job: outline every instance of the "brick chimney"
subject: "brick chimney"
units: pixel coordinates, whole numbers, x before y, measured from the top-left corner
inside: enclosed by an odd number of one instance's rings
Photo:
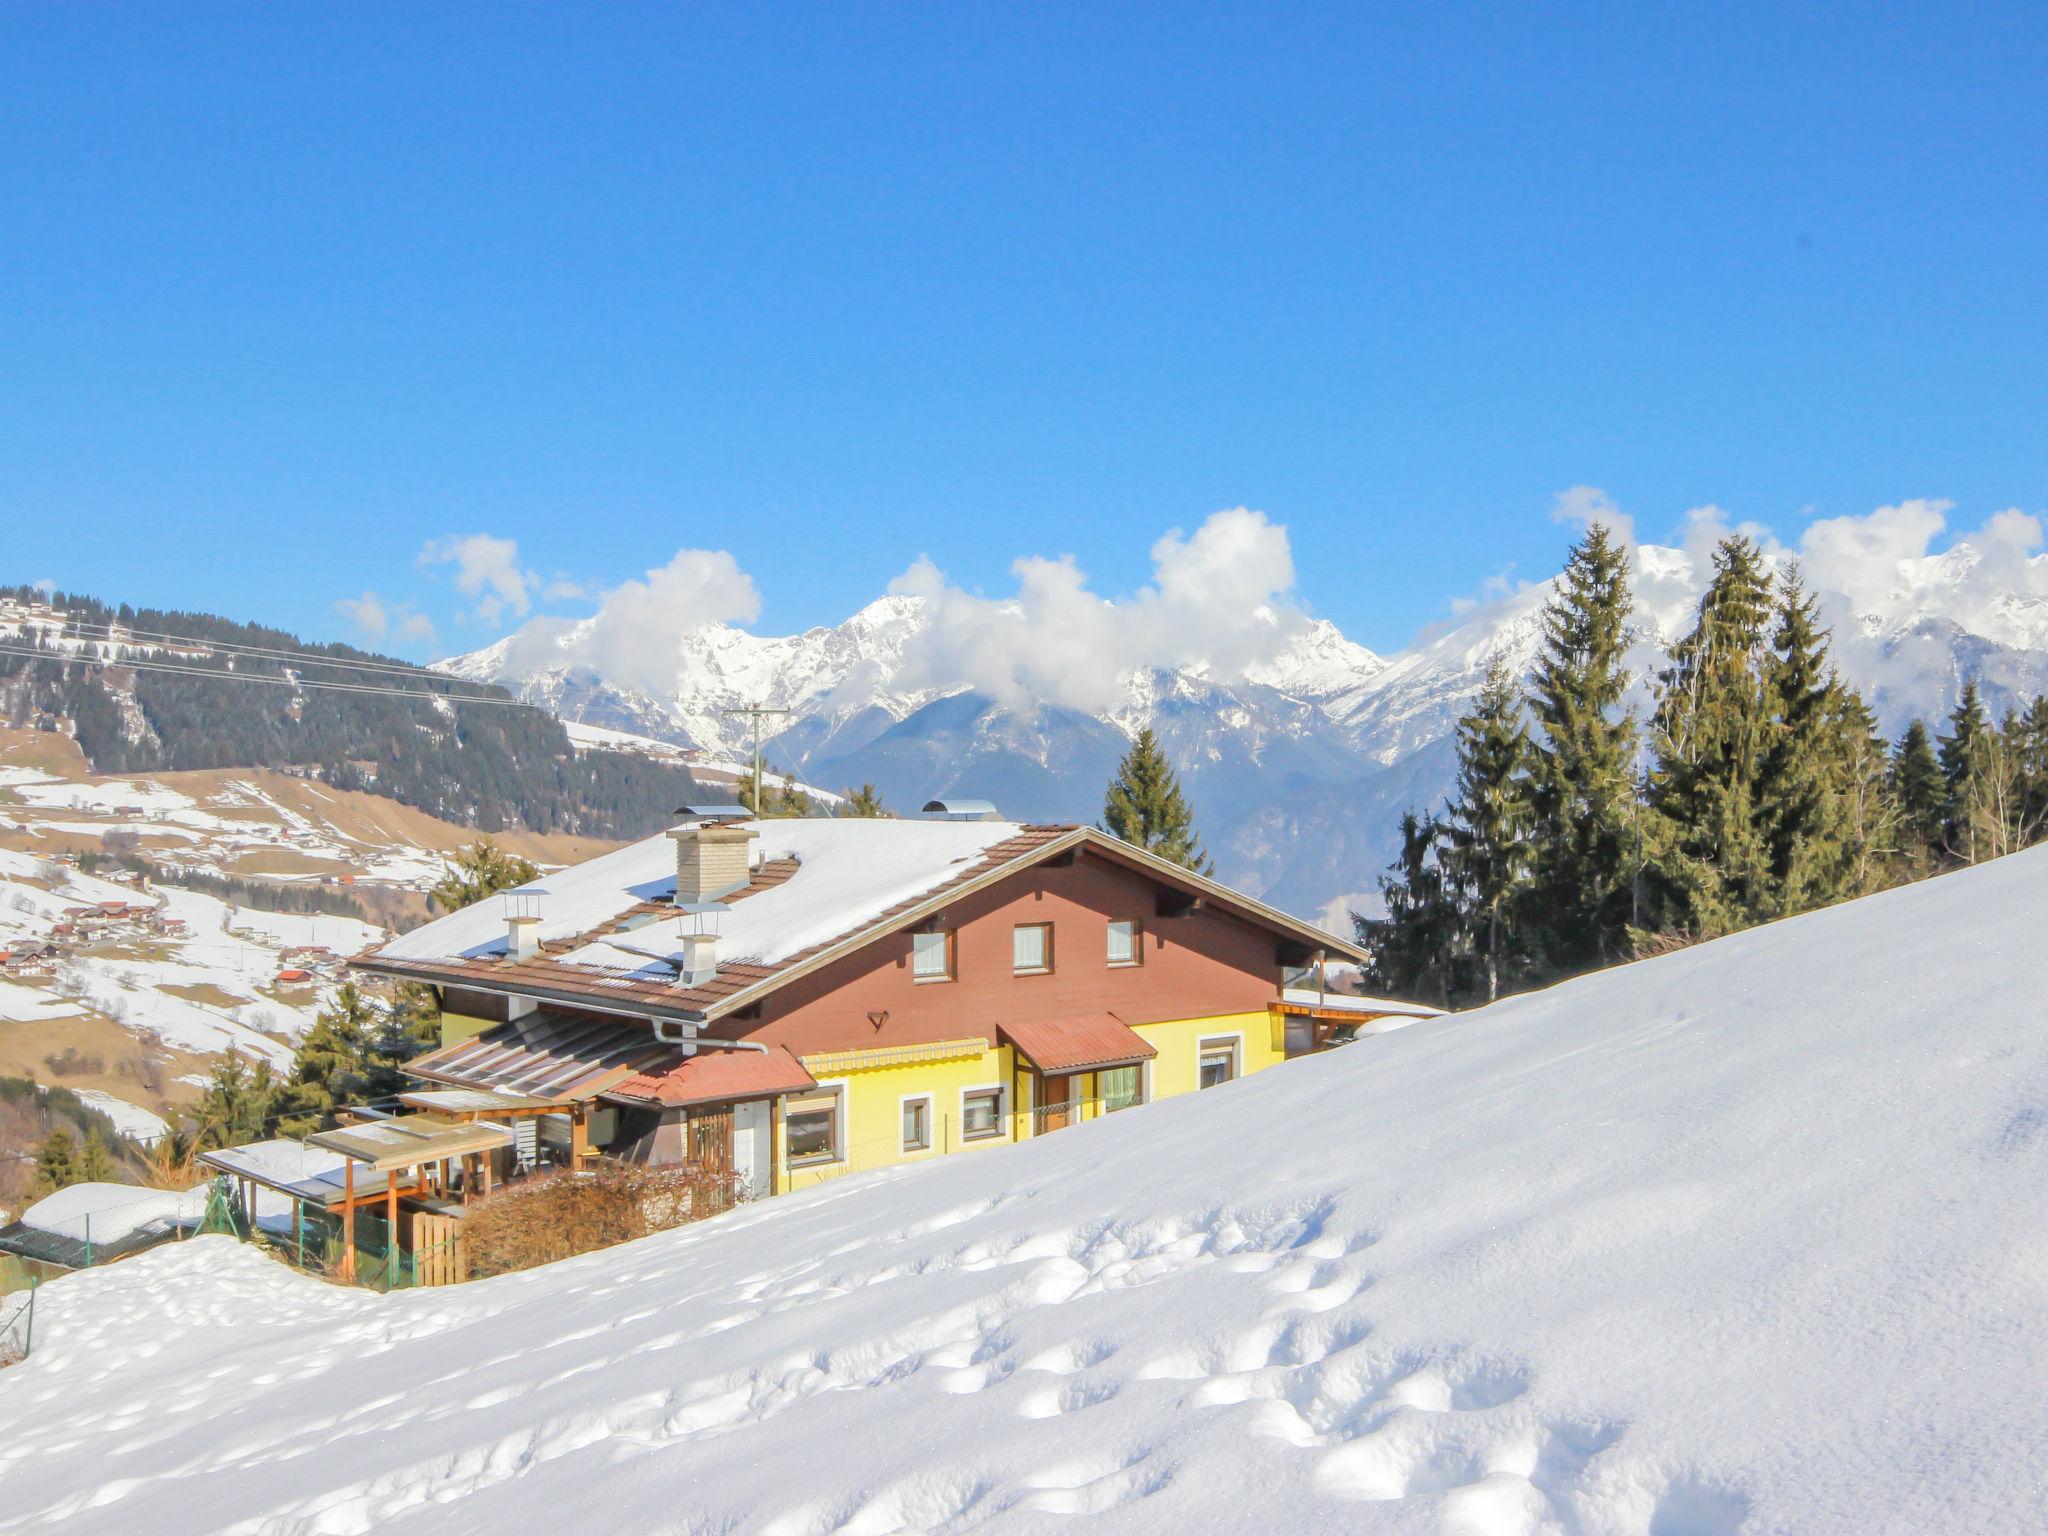
[[[690,906],[713,902],[744,888],[750,880],[749,843],[758,835],[752,828],[732,822],[692,824],[673,828],[668,835],[675,841],[677,850],[677,886],[674,900],[677,906]]]

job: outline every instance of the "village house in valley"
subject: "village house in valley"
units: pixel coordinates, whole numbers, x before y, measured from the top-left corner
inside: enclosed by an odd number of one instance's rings
[[[425,1084],[406,1103],[441,1118],[496,1121],[516,1136],[516,1161],[588,1166],[597,1158],[726,1168],[754,1197],[796,1189],[840,1173],[1015,1142],[1170,1095],[1211,1088],[1346,1037],[1376,1017],[1397,1024],[1433,1009],[1338,995],[1320,988],[1321,962],[1361,958],[1354,945],[1088,827],[1014,824],[938,806],[938,818],[742,820],[740,811],[695,810],[671,831],[440,919],[354,960],[357,969],[433,987],[443,1007],[444,1043],[408,1068]]]

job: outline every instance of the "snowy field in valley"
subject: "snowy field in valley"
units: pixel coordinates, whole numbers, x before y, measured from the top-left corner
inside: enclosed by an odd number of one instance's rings
[[[0,1375],[0,1531],[132,1533],[489,1532],[566,1529],[813,1536],[924,1531],[1461,1532],[1468,1536],[1727,1536],[1732,1533],[2038,1532],[2048,1527],[2048,849],[1319,1056],[1012,1148],[846,1179],[625,1248],[490,1283],[382,1298],[313,1283],[224,1238],[195,1239],[43,1290],[33,1357]]]

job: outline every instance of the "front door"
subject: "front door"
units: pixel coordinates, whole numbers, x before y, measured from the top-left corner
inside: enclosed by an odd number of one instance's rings
[[[1040,1096],[1039,1129],[1041,1133],[1065,1127],[1072,1123],[1074,1116],[1073,1098],[1076,1079],[1071,1075],[1057,1076],[1042,1076],[1040,1080]]]
[[[735,1104],[732,1116],[732,1165],[743,1191],[751,1198],[765,1197],[770,1193],[771,1163],[771,1118],[769,1100],[756,1100]]]

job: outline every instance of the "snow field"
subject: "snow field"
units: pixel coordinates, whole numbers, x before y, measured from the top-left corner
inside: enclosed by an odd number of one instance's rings
[[[2037,1371],[2048,1354],[2048,951],[2048,849],[1282,1066],[1224,1090],[1165,1101],[1020,1146],[850,1177],[623,1248],[487,1283],[383,1298],[321,1286],[224,1239],[196,1240],[49,1286],[37,1307],[38,1353],[0,1376],[0,1531],[320,1533],[544,1529],[592,1515],[616,1530],[809,1536],[976,1531],[1254,1532],[1453,1532],[1476,1536],[1754,1536],[1758,1533],[2039,1532],[2048,1419]]]

